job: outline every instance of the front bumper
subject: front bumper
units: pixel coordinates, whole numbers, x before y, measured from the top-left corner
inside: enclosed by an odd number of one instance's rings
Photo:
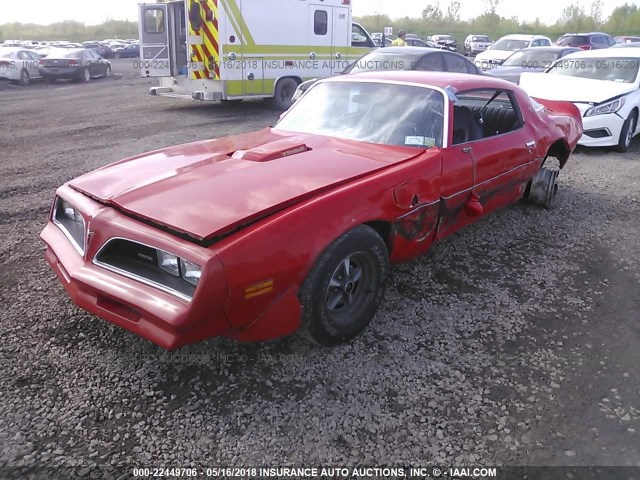
[[[76,305],[112,323],[144,337],[166,349],[174,349],[206,338],[230,333],[230,326],[224,312],[227,290],[225,278],[221,263],[213,253],[123,215],[110,208],[106,208],[67,187],[61,187],[57,194],[70,202],[82,213],[89,231],[93,232],[89,238],[84,256],[80,255],[60,229],[50,221],[40,235],[46,244],[45,258]],[[203,266],[202,279],[190,302],[141,282],[108,270],[92,263],[93,258],[105,242],[116,236],[128,238],[164,249],[198,262]]]
[[[590,117],[583,117],[584,132],[578,143],[580,146],[595,147],[601,147],[614,146],[618,144],[622,128],[625,120],[617,114],[607,114]]]
[[[473,55],[477,55],[487,50],[487,47],[471,47],[469,50],[470,54]]]

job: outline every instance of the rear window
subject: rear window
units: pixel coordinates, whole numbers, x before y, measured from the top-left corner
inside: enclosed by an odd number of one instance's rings
[[[525,40],[509,39],[501,39],[493,45],[492,49],[496,50],[515,51],[520,50],[529,46],[529,41]]]
[[[53,50],[53,49],[49,52],[48,58],[81,58],[84,50],[77,50],[57,49]]]
[[[144,12],[144,22],[145,32],[150,34],[157,33],[164,33],[164,12],[160,9],[146,9]],[[196,21],[196,14],[194,13],[194,9],[200,9],[199,4],[193,3],[189,13],[191,22],[194,29],[199,29],[199,26],[193,25]]]
[[[582,36],[572,35],[574,36],[563,36],[557,41],[557,45],[562,46],[576,47],[582,45],[587,45],[590,43],[588,37]]]
[[[488,36],[477,35],[472,37],[472,42],[490,42],[490,40]]]
[[[347,73],[356,73],[378,71],[388,71],[407,70],[415,68],[418,57],[399,53],[387,53],[383,50],[379,50],[365,56],[353,63]]]

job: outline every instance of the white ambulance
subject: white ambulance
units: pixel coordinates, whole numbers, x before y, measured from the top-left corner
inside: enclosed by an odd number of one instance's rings
[[[217,101],[256,98],[268,99],[278,109],[288,109],[297,86],[306,79],[330,76],[341,72],[353,61],[372,50],[376,46],[365,29],[352,21],[351,0],[191,0],[163,1],[156,3],[139,5],[140,51],[140,69],[143,77],[159,77],[160,85],[150,89],[150,95]]]

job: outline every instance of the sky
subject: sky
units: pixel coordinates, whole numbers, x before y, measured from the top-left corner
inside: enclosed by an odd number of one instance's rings
[[[64,20],[74,20],[90,24],[98,24],[109,18],[120,20],[137,20],[137,10],[138,0],[105,0],[101,1],[77,0],[30,0],[26,1],[0,0],[0,24],[12,22],[47,24]],[[568,0],[501,0],[497,10],[498,15],[509,18],[516,15],[520,20],[534,21],[538,16],[542,22],[549,24],[554,23],[561,15],[564,8],[574,3],[583,5],[588,14],[590,10],[591,0],[574,1]],[[419,17],[423,8],[434,0],[352,0],[354,16],[382,13],[394,18],[407,16]],[[463,19],[475,17],[483,12],[485,4],[482,0],[459,0],[461,4],[461,14]],[[625,0],[603,0],[603,13],[606,18],[615,7],[625,4]],[[440,0],[440,8],[445,12],[451,0]],[[639,0],[628,0],[627,3],[638,4]],[[263,0],[277,3],[279,0]],[[148,4],[153,0],[146,0]]]

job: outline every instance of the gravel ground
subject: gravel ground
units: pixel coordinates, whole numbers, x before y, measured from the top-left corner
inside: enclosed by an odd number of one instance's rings
[[[549,212],[521,204],[504,210],[436,245],[424,258],[394,268],[384,307],[364,335],[349,345],[333,349],[314,348],[293,337],[260,344],[240,344],[224,339],[210,340],[169,354],[140,338],[81,311],[72,304],[44,261],[40,233],[57,186],[88,170],[140,152],[178,143],[255,130],[276,121],[277,115],[258,102],[212,105],[149,97],[145,90],[155,82],[134,77],[129,61],[115,61],[115,78],[84,84],[64,83],[23,88],[0,85],[0,222],[2,226],[0,273],[2,308],[0,327],[0,466],[96,465],[171,466],[320,464],[329,465],[434,464],[449,465],[640,465],[640,221],[640,138],[627,155],[602,150],[578,150],[563,173],[556,207]]]

